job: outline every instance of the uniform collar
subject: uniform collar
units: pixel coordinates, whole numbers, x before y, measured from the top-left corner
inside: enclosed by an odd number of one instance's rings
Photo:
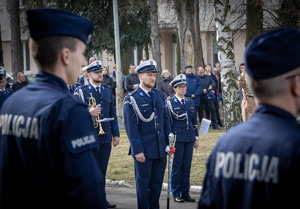
[[[257,108],[256,113],[270,113],[276,115],[280,117],[285,118],[294,122],[297,123],[295,116],[285,110],[275,106],[263,104],[259,104]]]
[[[94,87],[95,91],[98,86],[94,85],[91,81],[90,84]],[[101,84],[100,82],[99,89],[101,89]]]
[[[180,102],[183,101],[181,100],[186,98],[180,98],[176,96],[178,95],[174,95],[176,99]]]
[[[36,82],[40,82],[47,83],[54,85],[63,89],[68,89],[66,84],[64,80],[57,76],[56,75],[45,72],[38,72],[36,76]]]
[[[148,95],[148,93],[149,91],[141,87],[141,85],[139,85],[139,88],[142,90]]]

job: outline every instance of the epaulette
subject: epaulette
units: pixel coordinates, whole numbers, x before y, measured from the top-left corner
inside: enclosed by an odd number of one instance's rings
[[[101,83],[101,87],[102,86],[106,88],[107,87],[108,88],[112,88],[110,86],[104,83]]]

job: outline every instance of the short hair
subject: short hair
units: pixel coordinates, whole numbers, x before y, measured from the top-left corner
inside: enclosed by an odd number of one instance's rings
[[[36,40],[30,39],[31,52],[36,63],[41,70],[44,68],[50,68],[50,69],[54,66],[57,61],[60,50],[64,48],[70,49],[73,53],[76,49],[77,45],[76,38],[68,36],[49,36],[51,37],[47,37]]]
[[[170,72],[168,69],[166,69],[162,71],[161,76],[162,77],[163,77],[165,73],[169,73],[169,77],[171,73]]]
[[[24,73],[22,72],[18,72],[17,74],[17,78],[18,77],[23,74],[24,76]]]
[[[241,66],[245,66],[244,62],[243,64],[242,62],[239,66],[239,74],[241,74],[241,69],[240,71],[241,67]]]
[[[288,80],[287,79],[283,79],[282,76],[276,77],[270,79],[256,80],[252,78],[247,74],[246,73],[246,78],[249,84],[249,86],[254,95],[259,99],[267,99],[276,98],[282,96],[286,94],[286,88],[282,87],[287,83]]]

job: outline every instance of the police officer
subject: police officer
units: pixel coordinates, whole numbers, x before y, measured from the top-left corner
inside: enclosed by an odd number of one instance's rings
[[[138,208],[146,209],[151,208],[159,208],[159,201],[166,165],[166,154],[165,150],[168,143],[168,136],[171,132],[170,125],[170,119],[165,104],[164,94],[160,91],[153,88],[155,84],[157,69],[156,70],[157,63],[153,60],[147,60],[140,64],[136,69],[136,71],[140,80],[140,84],[135,91],[130,92],[125,98],[123,110],[124,112],[124,123],[126,132],[130,141],[131,153],[134,161],[136,185],[137,201]]]
[[[291,28],[281,28],[261,35],[254,39],[246,48],[245,55],[246,72],[248,77],[249,86],[258,102],[258,107],[255,113],[249,120],[234,127],[220,138],[210,156],[207,165],[207,171],[199,204],[199,208],[237,208],[241,209],[260,208],[299,208],[299,193],[294,190],[300,186],[300,128],[297,123],[295,115],[300,109],[300,60],[298,55],[300,44],[300,30]]]
[[[166,101],[167,106],[170,114],[171,122],[172,133],[176,135],[176,141],[175,145],[176,151],[174,155],[174,159],[173,164],[171,178],[171,184],[174,200],[176,202],[180,203],[185,201],[190,202],[195,202],[195,199],[191,198],[189,194],[190,182],[190,170],[192,161],[193,153],[193,147],[198,149],[199,143],[198,139],[197,120],[197,116],[193,100],[189,98],[183,97],[186,93],[187,86],[186,77],[183,73],[175,77],[169,85],[173,87],[175,94],[174,96]]]
[[[105,182],[98,164],[96,152],[99,146],[96,132],[92,127],[92,121],[86,105],[73,97],[67,89],[67,85],[75,84],[84,61],[84,53],[88,38],[93,30],[93,22],[76,14],[61,9],[34,9],[27,11],[27,19],[32,39],[30,44],[33,56],[40,70],[34,82],[18,91],[7,99],[0,112],[0,188],[0,204],[2,208],[54,208],[58,207],[65,208],[106,208],[104,186]]]
[[[4,67],[0,66],[0,108],[1,108],[4,102],[8,97],[14,93],[14,91],[8,88],[6,88],[7,83],[6,76],[6,69]]]
[[[89,105],[89,111],[94,120],[94,126],[98,133],[98,137],[100,141],[99,151],[97,153],[100,160],[99,164],[103,175],[105,178],[111,150],[111,142],[115,148],[119,143],[119,138],[120,134],[119,131],[118,124],[114,102],[111,88],[107,84],[101,83],[103,78],[102,71],[102,61],[97,60],[88,65],[86,69],[89,74],[90,79],[90,83],[88,85],[80,86],[75,90],[74,95]],[[97,122],[96,120],[105,118],[112,118],[112,121],[104,122]],[[107,200],[107,208],[114,208],[117,206],[114,204],[110,204]]]

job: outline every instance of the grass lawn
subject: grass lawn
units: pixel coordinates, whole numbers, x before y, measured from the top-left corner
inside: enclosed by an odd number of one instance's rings
[[[118,180],[118,181],[122,180],[132,185],[135,185],[133,160],[131,156],[128,155],[129,145],[129,141],[126,134],[125,130],[120,130],[121,137],[120,138],[120,143],[117,147],[113,147],[112,150],[108,167],[107,174],[106,178],[114,181]],[[219,130],[210,129],[207,135],[200,134],[199,139],[199,147],[196,151],[194,148],[190,180],[191,185],[201,185],[206,171],[205,165],[208,157],[216,142],[219,137],[225,133],[225,129],[223,128]],[[167,167],[166,169],[164,181],[167,184]]]

